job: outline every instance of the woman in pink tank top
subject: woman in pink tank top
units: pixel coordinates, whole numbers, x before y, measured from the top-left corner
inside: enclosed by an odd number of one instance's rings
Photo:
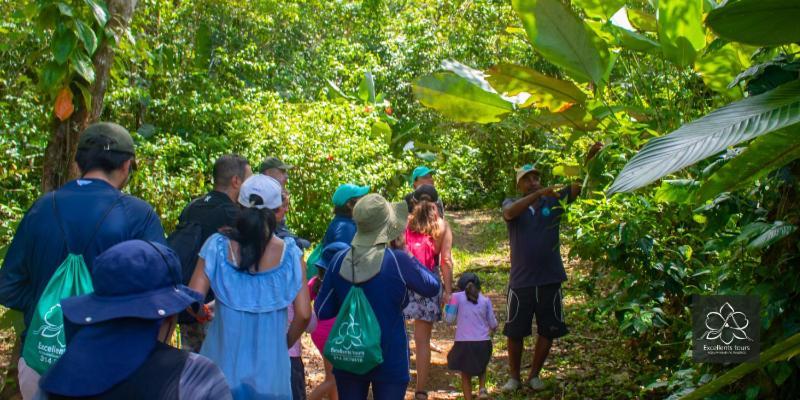
[[[409,293],[409,302],[404,311],[406,319],[414,319],[414,333],[417,377],[415,399],[427,399],[427,381],[430,368],[430,342],[433,323],[441,320],[443,303],[448,301],[451,293],[452,261],[449,257],[442,259],[441,254],[450,254],[449,249],[452,245],[452,233],[437,208],[438,194],[432,185],[423,185],[416,189],[412,196],[413,209],[405,233],[406,245],[409,252],[443,283],[444,292],[432,298],[426,298],[414,293]]]

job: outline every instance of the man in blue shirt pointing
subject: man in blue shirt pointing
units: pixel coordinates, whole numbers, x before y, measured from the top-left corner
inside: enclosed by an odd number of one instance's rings
[[[75,159],[81,172],[81,177],[66,183],[60,188],[37,199],[20,222],[0,270],[0,304],[23,312],[26,328],[31,322],[32,315],[41,295],[57,268],[67,256],[68,250],[81,251],[91,274],[95,256],[116,244],[128,240],[139,239],[166,244],[160,219],[151,206],[142,200],[119,191],[128,183],[135,166],[135,153],[133,140],[126,129],[114,123],[103,122],[90,125],[81,135]],[[38,374],[19,359],[20,389],[25,399],[32,398],[38,387]]]

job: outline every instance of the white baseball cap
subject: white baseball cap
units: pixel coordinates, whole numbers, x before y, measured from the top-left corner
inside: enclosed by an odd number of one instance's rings
[[[245,207],[256,208],[261,209],[265,208],[272,209],[277,209],[283,204],[282,195],[282,189],[280,183],[272,177],[260,174],[253,175],[244,182],[239,193],[238,202]],[[252,204],[250,201],[251,195],[257,195],[262,199],[261,204]]]

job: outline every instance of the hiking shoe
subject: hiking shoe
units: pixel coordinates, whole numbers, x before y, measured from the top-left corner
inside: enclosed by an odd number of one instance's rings
[[[488,392],[486,388],[481,388],[479,391],[478,399],[485,400],[491,399],[490,398]]]
[[[529,382],[529,386],[534,390],[538,390],[536,391],[543,389],[545,386],[544,382],[538,377],[534,377]]]
[[[510,379],[502,386],[501,390],[504,392],[510,392],[518,390],[520,387],[520,381],[517,380],[512,378],[508,378]]]

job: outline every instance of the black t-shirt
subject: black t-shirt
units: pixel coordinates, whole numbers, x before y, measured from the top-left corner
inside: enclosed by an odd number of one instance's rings
[[[229,198],[227,194],[217,191],[211,191],[203,197],[193,200],[182,212],[179,218],[179,224],[176,230],[181,228],[181,225],[190,222],[196,222],[202,224],[203,241],[221,228],[225,226],[233,227],[240,208]]]
[[[510,287],[514,289],[544,285],[566,281],[567,279],[560,253],[560,243],[559,236],[560,218],[564,211],[559,202],[563,199],[569,200],[570,188],[566,188],[559,192],[560,198],[548,197],[542,197],[521,214],[514,219],[507,221],[511,253]],[[503,202],[504,207],[519,199],[510,197]]]

